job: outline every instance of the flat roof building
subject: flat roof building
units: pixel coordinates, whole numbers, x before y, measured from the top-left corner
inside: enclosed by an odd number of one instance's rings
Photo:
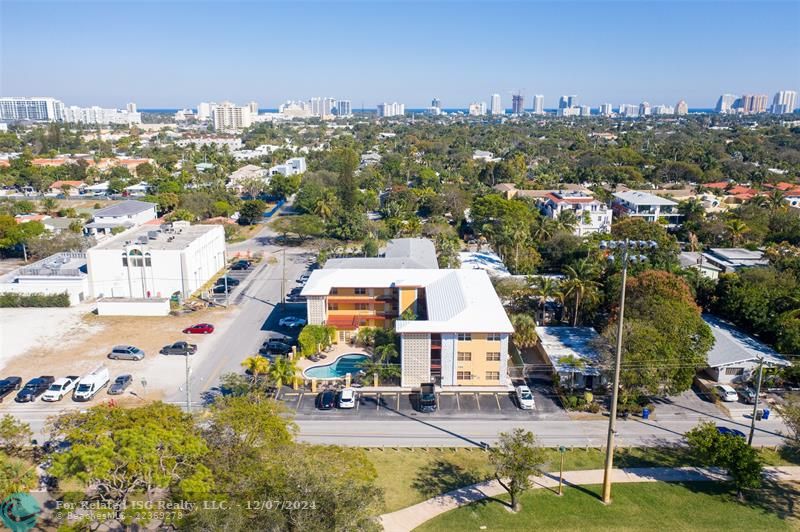
[[[76,305],[89,297],[87,258],[86,254],[82,252],[61,252],[15,270],[0,277],[0,293],[12,293],[29,295],[34,294],[43,294],[50,295],[64,293],[68,295],[71,305]]]
[[[572,388],[593,389],[604,383],[600,368],[602,339],[593,327],[539,326],[536,330],[539,339],[535,350],[552,366],[553,370],[559,377],[561,384]]]
[[[613,193],[615,199],[612,206],[616,213],[623,216],[638,217],[650,222],[657,222],[661,219],[665,219],[669,226],[678,225],[682,216],[677,209],[678,203],[669,199],[645,192],[632,190]]]

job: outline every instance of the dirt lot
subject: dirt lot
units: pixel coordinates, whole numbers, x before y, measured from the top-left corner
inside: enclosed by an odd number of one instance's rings
[[[67,375],[84,375],[103,363],[109,368],[112,377],[124,373],[132,373],[135,383],[130,389],[136,396],[126,394],[121,400],[136,400],[135,396],[156,400],[176,391],[184,382],[185,360],[179,356],[161,356],[158,351],[166,344],[185,339],[198,345],[198,353],[191,358],[205,356],[218,332],[210,335],[185,335],[180,332],[183,328],[196,323],[209,322],[221,330],[231,317],[231,310],[215,308],[175,317],[100,317],[93,314],[85,314],[70,322],[61,322],[66,326],[59,329],[57,337],[42,338],[32,347],[23,352],[0,361],[1,375],[19,375],[25,380],[43,374],[57,377]],[[146,358],[140,362],[132,361],[108,360],[107,355],[112,347],[119,344],[135,345],[146,352]],[[52,317],[48,321],[43,313],[37,327],[47,327],[53,324]],[[5,328],[3,334],[29,334],[21,330],[9,331]],[[99,402],[108,398],[101,392],[91,403]],[[44,313],[49,309],[23,309],[27,311],[38,310]],[[146,386],[142,386],[142,378],[146,379]]]

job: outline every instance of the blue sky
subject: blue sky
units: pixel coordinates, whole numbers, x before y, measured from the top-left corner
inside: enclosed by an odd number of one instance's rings
[[[462,107],[473,101],[486,101],[496,91],[510,107],[510,92],[520,89],[527,95],[544,93],[546,107],[553,107],[561,94],[577,94],[582,104],[651,102],[673,104],[683,97],[691,107],[712,107],[720,92],[772,94],[779,89],[800,90],[800,1],[786,2],[712,1],[477,2],[438,1],[420,2],[361,1],[353,2],[201,2],[195,1],[85,2],[0,0],[0,96],[44,95],[58,97],[68,104],[118,106],[134,100],[141,107],[193,107],[200,101],[258,101],[261,107],[275,107],[284,100],[323,96],[352,99],[354,108],[372,108],[380,101],[402,101],[409,107],[425,106],[437,95],[445,107]]]

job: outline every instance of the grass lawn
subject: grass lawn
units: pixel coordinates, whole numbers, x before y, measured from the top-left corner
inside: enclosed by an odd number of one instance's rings
[[[403,448],[398,451],[393,449],[373,449],[368,452],[368,456],[378,472],[377,484],[385,490],[385,512],[395,511],[457,488],[491,478],[492,470],[488,463],[488,454],[478,449],[423,449]],[[685,448],[677,447],[662,448],[620,448],[615,455],[615,467],[672,467],[695,465]],[[605,455],[598,449],[568,449],[565,454],[564,470],[603,469]],[[763,450],[762,455],[765,465],[780,465],[792,462],[773,451]],[[545,469],[557,472],[559,465],[559,452],[555,449],[547,449],[548,459]]]
[[[606,507],[600,501],[601,485],[564,489],[564,497],[557,497],[551,490],[539,489],[527,492],[521,497],[522,509],[518,514],[511,514],[502,502],[494,500],[480,502],[451,511],[436,518],[415,530],[421,531],[467,531],[472,530],[507,531],[516,530],[557,531],[666,530],[675,531],[710,530],[742,531],[771,530],[796,530],[800,524],[794,502],[800,499],[800,484],[770,484],[750,495],[745,502],[739,502],[728,484],[710,482],[660,483],[620,484],[613,487],[614,503]]]

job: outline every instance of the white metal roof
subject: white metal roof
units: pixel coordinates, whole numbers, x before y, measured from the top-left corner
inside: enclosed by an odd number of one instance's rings
[[[764,357],[766,365],[787,366],[791,363],[765,344],[735,327],[734,325],[710,314],[704,314],[703,318],[710,327],[715,340],[714,345],[708,354],[708,367],[721,367],[755,361],[760,357]]]
[[[650,193],[639,191],[629,190],[622,192],[617,192],[613,194],[615,197],[632,204],[640,205],[676,206],[679,203]]]

